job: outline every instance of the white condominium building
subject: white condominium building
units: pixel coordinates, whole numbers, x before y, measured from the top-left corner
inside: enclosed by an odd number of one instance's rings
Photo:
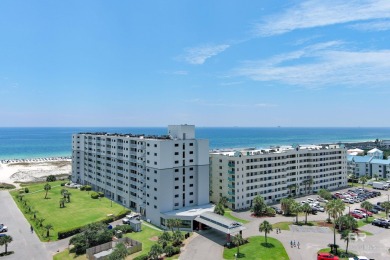
[[[269,149],[255,149],[251,148],[245,149],[221,150],[215,150],[210,153],[210,175],[211,201],[216,203],[222,197],[228,198],[228,206],[233,209],[243,209],[251,207],[253,198],[259,195],[263,197],[267,203],[274,203],[287,196],[298,194],[304,194],[324,188],[330,190],[347,186],[347,165],[346,150],[343,145],[328,145],[324,146],[312,145],[296,145],[290,146],[277,147]]]
[[[170,218],[163,213],[186,208],[190,208],[209,203],[209,150],[208,140],[195,139],[195,125],[169,125],[167,136],[154,136],[123,134],[93,133],[84,133],[74,134],[72,138],[73,153],[72,158],[72,181],[86,185],[91,185],[94,191],[104,192],[105,196],[117,202],[142,214],[154,224],[160,225],[165,223],[165,218]],[[192,222],[183,220],[183,228],[191,228]]]

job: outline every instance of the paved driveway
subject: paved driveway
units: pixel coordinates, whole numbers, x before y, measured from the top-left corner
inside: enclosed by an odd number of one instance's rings
[[[8,228],[8,235],[12,236],[13,240],[14,241],[9,244],[8,249],[10,251],[14,251],[14,254],[4,257],[4,260],[18,260],[22,259],[37,260],[41,260],[52,259],[52,257],[46,250],[45,246],[40,241],[36,234],[31,234],[30,229],[30,225],[24,217],[13,200],[11,196],[8,191],[0,191],[0,223],[4,223]],[[4,247],[1,247],[0,250],[4,252]]]
[[[209,230],[203,230],[196,232],[195,236],[180,255],[180,260],[215,260],[222,259],[223,251],[224,247],[223,246],[226,241],[226,235],[223,233],[216,230],[211,229]]]

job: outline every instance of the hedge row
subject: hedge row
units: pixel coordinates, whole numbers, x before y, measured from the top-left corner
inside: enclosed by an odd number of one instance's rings
[[[84,228],[88,225],[83,225],[85,226],[81,226],[64,230],[58,232],[58,239],[63,239],[72,236],[81,232],[83,228]],[[114,216],[106,217],[102,220],[93,223],[100,223],[109,224],[109,223],[122,218],[128,214],[131,211],[126,209],[121,211],[120,211],[118,215]]]

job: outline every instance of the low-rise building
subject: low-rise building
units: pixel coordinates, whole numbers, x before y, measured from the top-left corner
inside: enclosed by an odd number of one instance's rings
[[[322,188],[330,190],[347,186],[347,169],[346,148],[342,145],[328,145],[324,146],[314,145],[295,145],[293,146],[287,146],[275,147],[268,149],[243,149],[215,150],[210,152],[210,175],[211,201],[218,202],[222,197],[226,197],[228,201],[228,206],[233,209],[245,209],[251,207],[253,198],[260,194],[267,203],[276,203],[281,199],[290,195],[311,193],[313,191],[317,191]]]

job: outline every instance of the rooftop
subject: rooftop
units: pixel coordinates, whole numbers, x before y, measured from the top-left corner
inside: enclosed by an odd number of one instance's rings
[[[189,207],[185,207],[180,209],[167,212],[163,212],[162,214],[173,216],[188,216],[186,217],[198,216],[203,213],[206,212],[213,212],[214,210],[215,205],[210,203],[207,204]]]
[[[371,163],[376,164],[385,164],[390,165],[390,160],[380,159],[373,159],[371,162]]]
[[[113,137],[120,137],[131,138],[150,139],[162,139],[166,140],[168,139],[172,139],[172,137],[168,135],[159,135],[161,136],[155,135],[150,135],[138,134],[124,133],[126,134],[117,133],[97,132],[80,132],[79,135],[88,135],[106,137],[108,138]]]

